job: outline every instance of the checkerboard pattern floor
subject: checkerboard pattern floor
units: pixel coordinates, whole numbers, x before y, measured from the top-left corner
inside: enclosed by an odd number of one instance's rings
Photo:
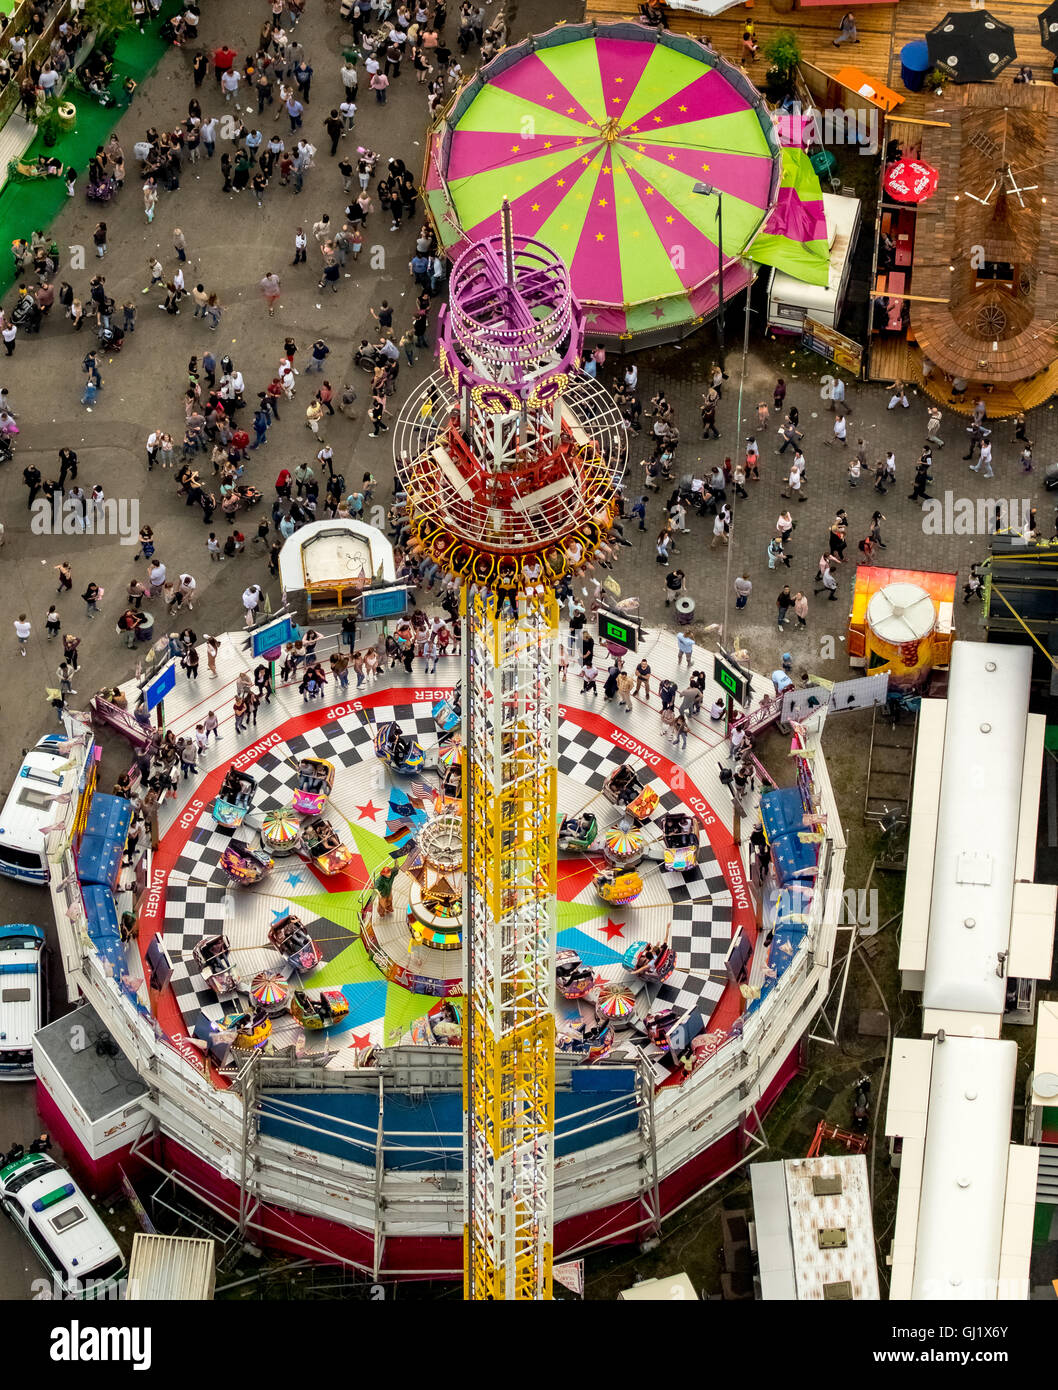
[[[240,1000],[218,1001],[198,972],[191,953],[201,936],[225,933],[231,944],[233,966],[245,991],[256,972],[285,965],[266,941],[271,922],[294,909],[320,948],[325,964],[300,984],[341,988],[351,1003],[347,1023],[306,1041],[339,1049],[354,1036],[380,1044],[407,1037],[409,1022],[433,1006],[429,996],[411,995],[384,980],[365,957],[358,940],[359,889],[392,847],[384,838],[391,792],[417,796],[423,789],[413,780],[393,776],[374,756],[373,741],[378,724],[395,719],[404,734],[414,734],[428,752],[439,742],[429,702],[401,698],[394,671],[379,681],[383,702],[298,731],[297,718],[320,711],[284,689],[259,713],[259,726],[214,748],[207,770],[223,766],[241,749],[277,730],[285,736],[251,765],[258,789],[241,838],[251,838],[264,813],[292,802],[299,758],[309,755],[333,762],[337,779],[324,815],[356,857],[353,871],[340,883],[323,878],[297,857],[279,860],[260,885],[230,889],[219,862],[231,836],[217,828],[207,807],[189,830],[179,830],[180,804],[166,806],[165,832],[184,839],[167,885],[165,940],[174,962],[173,986],[189,1033],[200,1012],[216,1020],[240,1005]],[[558,946],[573,946],[604,980],[628,977],[620,958],[634,941],[669,938],[677,954],[677,969],[664,985],[644,984],[641,992],[647,1008],[700,1009],[707,1017],[723,992],[723,964],[732,936],[732,901],[720,866],[705,840],[696,867],[684,875],[665,871],[654,861],[640,867],[646,884],[638,902],[623,910],[599,901],[588,873],[568,875],[570,892],[560,892]],[[578,709],[633,728],[644,749],[671,756],[653,709],[637,707],[626,717],[614,703],[593,702],[562,690],[565,717],[559,721],[558,814],[575,814],[590,802],[603,830],[617,821],[617,811],[598,796],[606,777],[619,764],[630,763],[659,797],[658,813],[686,808],[680,794],[648,760],[578,722]],[[712,754],[687,770],[704,792]],[[173,726],[193,725],[198,712],[173,711]],[[459,667],[451,660],[451,673],[438,672],[438,685],[454,683]],[[358,692],[337,692],[352,705]]]

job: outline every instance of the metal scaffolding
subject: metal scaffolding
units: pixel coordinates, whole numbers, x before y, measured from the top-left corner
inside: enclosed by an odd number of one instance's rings
[[[495,615],[496,598],[480,591],[466,598],[465,674],[466,882],[467,908],[464,965],[466,1004],[464,1064],[466,1184],[466,1238],[465,1296],[469,1299],[542,1299],[551,1298],[554,1070],[554,949],[557,860],[553,649],[557,628],[557,604],[552,594],[526,597],[517,616]]]

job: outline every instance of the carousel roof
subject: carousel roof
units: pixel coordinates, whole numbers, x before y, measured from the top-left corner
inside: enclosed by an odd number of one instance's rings
[[[948,89],[929,119],[949,124],[923,127],[922,157],[940,171],[943,195],[921,205],[917,213],[913,293],[943,303],[911,302],[912,325],[923,353],[944,372],[970,381],[1021,382],[1050,367],[1058,352],[1055,324],[1058,315],[1058,175],[1051,151],[1058,136],[1058,94],[1053,87],[1028,84],[997,87],[977,84]]]

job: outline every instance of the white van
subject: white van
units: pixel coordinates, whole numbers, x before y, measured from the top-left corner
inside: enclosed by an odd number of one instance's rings
[[[40,1260],[66,1297],[92,1299],[117,1296],[116,1289],[127,1265],[118,1245],[68,1172],[43,1153],[30,1153],[0,1168],[0,1203],[34,1248]]]
[[[78,780],[77,758],[71,758],[63,735],[47,735],[26,756],[0,813],[0,874],[43,885],[48,879],[44,829],[61,818],[63,804],[55,805],[56,798],[63,794],[76,795]]]
[[[33,1035],[44,1025],[42,1016],[44,991],[41,971],[45,934],[41,927],[30,924],[0,925],[0,1081],[30,1079],[34,1076],[32,1049]]]

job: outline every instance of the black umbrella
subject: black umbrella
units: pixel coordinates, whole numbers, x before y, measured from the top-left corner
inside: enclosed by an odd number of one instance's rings
[[[996,19],[986,9],[963,12],[949,12],[939,24],[925,35],[931,64],[946,70],[955,82],[979,82],[992,80],[1016,58],[1014,32],[1012,27]]]
[[[1052,0],[1052,3],[1038,16],[1042,47],[1053,53],[1058,54],[1058,0]]]

